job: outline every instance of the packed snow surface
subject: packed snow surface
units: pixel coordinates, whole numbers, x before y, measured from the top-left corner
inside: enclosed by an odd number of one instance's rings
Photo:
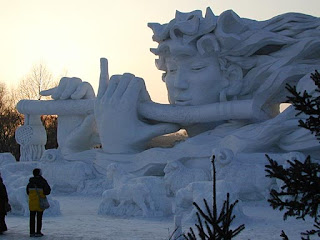
[[[136,218],[128,218],[100,215],[98,215],[98,209],[101,201],[100,197],[87,197],[76,195],[69,196],[63,195],[58,196],[52,196],[60,202],[61,211],[61,215],[57,216],[48,216],[44,215],[43,222],[43,233],[46,235],[41,239],[77,239],[96,240],[100,239],[115,240],[168,240],[173,230],[173,218]],[[280,234],[282,229],[286,232],[290,240],[300,239],[300,232],[304,231],[312,227],[312,222],[310,219],[305,221],[290,218],[286,221],[282,221],[282,213],[274,210],[264,201],[259,202],[248,202],[243,206],[246,216],[238,219],[234,225],[236,228],[239,224],[244,223],[246,228],[234,239],[239,240],[257,240],[255,239],[277,240],[281,239]],[[6,222],[9,230],[4,235],[0,235],[0,239],[17,240],[30,239],[29,234],[29,218],[25,216],[17,216],[10,213],[6,218]],[[183,226],[184,231],[189,226]]]

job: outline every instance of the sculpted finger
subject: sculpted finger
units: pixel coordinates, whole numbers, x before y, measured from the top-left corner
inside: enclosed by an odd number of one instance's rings
[[[49,89],[40,91],[40,95],[45,96],[50,96],[56,91],[57,87],[56,87]]]
[[[97,98],[102,98],[102,97],[105,93],[106,92],[109,81],[108,64],[108,60],[105,58],[101,58],[100,61],[100,71],[99,86],[98,91]]]
[[[82,82],[81,79],[77,78],[71,78],[67,83],[67,85],[63,92],[62,93],[60,98],[62,99],[66,99],[70,98],[73,93],[75,92],[79,85],[81,85]]]
[[[96,98],[94,101],[94,113],[97,118],[96,114],[97,115],[101,110],[102,101],[101,103],[101,101],[103,100]]]
[[[151,101],[151,98],[146,88],[145,82],[142,78],[143,84],[143,85],[141,89],[141,95],[140,93],[141,99],[141,101]]]
[[[110,79],[107,90],[106,91],[103,95],[101,99],[101,101],[105,102],[109,100],[113,95],[119,83],[120,79],[121,76],[119,75],[113,75]]]
[[[134,75],[126,73],[121,77],[118,85],[112,97],[113,100],[116,100],[121,99],[121,98],[125,92],[127,88],[130,83],[131,79],[134,78]]]
[[[126,99],[132,99],[133,102],[137,102],[139,98],[141,89],[143,88],[144,82],[142,78],[136,77],[135,78],[131,80],[128,86],[127,90],[124,94],[123,97]]]
[[[70,79],[71,78],[63,77],[60,81],[58,86],[52,95],[52,98],[56,100],[59,99],[60,99],[61,95],[63,92],[67,85],[67,83]]]
[[[76,89],[74,93],[71,95],[71,99],[91,99],[95,97],[93,88],[92,87],[88,82],[82,82]]]

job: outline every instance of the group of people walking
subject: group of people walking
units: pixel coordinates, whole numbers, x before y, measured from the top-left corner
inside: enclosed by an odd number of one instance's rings
[[[46,201],[46,195],[50,195],[51,189],[46,179],[42,177],[41,169],[35,168],[33,171],[33,177],[30,178],[26,188],[26,191],[28,195],[29,200],[30,220],[29,224],[30,228],[30,237],[41,237],[44,235],[41,231],[42,227],[42,219],[44,210],[50,205],[44,206],[43,205]],[[0,235],[7,231],[7,227],[5,221],[5,217],[10,210],[11,212],[11,205],[10,207],[7,191],[2,179],[1,174],[0,175]]]

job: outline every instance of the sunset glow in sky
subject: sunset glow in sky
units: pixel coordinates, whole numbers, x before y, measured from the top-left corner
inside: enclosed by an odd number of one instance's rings
[[[109,61],[109,74],[121,74],[125,72],[130,72],[146,80],[147,87],[154,101],[166,102],[166,92],[164,84],[161,80],[161,72],[155,68],[154,62],[155,56],[148,50],[157,45],[152,40],[152,31],[147,26],[148,22],[168,23],[174,16],[176,10],[187,12],[198,9],[204,11],[209,6],[217,16],[225,10],[233,9],[239,16],[259,20],[264,20],[285,12],[300,12],[320,17],[320,0],[270,0],[266,1],[258,0],[164,0],[160,1],[150,0],[61,0],[50,1],[46,0],[0,0],[0,29],[1,33],[0,48],[0,82],[4,82],[8,85],[17,84],[31,69],[33,65],[43,62],[56,78],[64,72],[70,77],[78,77],[91,83],[96,91],[98,87],[99,69],[99,57],[106,57]]]

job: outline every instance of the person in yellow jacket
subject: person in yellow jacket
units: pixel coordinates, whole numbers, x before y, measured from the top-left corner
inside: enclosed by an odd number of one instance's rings
[[[51,190],[51,189],[47,181],[42,176],[41,169],[37,168],[36,167],[33,171],[33,173],[34,177],[31,177],[28,184],[26,188],[27,193],[29,197],[30,222],[30,237],[42,237],[43,233],[41,232],[42,224],[42,218],[44,209],[40,209],[40,201],[39,197],[44,198],[45,196],[50,194]],[[37,215],[37,230],[35,233],[35,218]]]

